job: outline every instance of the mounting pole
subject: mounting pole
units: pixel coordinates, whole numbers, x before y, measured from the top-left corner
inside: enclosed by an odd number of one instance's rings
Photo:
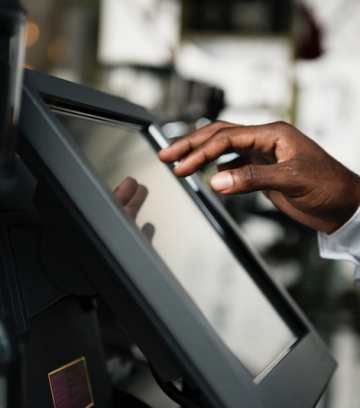
[[[17,0],[0,0],[0,202],[2,207],[10,205],[13,193],[18,188],[18,173],[17,146],[18,142],[17,129],[21,100],[23,71],[24,67],[25,43],[25,31],[26,15],[24,10]]]

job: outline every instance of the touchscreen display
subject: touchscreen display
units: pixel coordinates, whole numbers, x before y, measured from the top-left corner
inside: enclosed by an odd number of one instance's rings
[[[160,256],[203,313],[223,341],[248,369],[255,379],[267,368],[279,360],[296,340],[294,335],[221,238],[192,199],[169,169],[159,161],[157,154],[140,130],[130,125],[112,124],[84,117],[57,112],[57,115],[91,163],[95,172],[113,193],[116,188],[120,203]]]

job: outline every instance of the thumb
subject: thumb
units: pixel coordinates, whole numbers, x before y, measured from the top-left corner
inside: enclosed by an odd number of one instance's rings
[[[296,188],[297,180],[290,176],[289,167],[281,163],[282,164],[260,165],[255,165],[251,164],[243,166],[239,168],[220,172],[213,176],[210,182],[211,186],[214,190],[223,194],[228,194],[243,193],[261,190],[267,190],[288,191]]]

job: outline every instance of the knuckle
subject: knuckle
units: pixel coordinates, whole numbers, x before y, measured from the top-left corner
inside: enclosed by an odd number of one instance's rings
[[[186,136],[183,139],[184,142],[186,143],[188,150],[192,150],[194,147],[193,139],[194,135],[195,134],[190,134]]]
[[[199,156],[200,154],[204,162],[209,162],[215,159],[220,155],[223,150],[222,145],[219,140],[211,140],[204,146],[198,150]]]
[[[206,142],[205,146],[210,147],[214,147],[220,149],[225,148],[227,147],[229,143],[227,130],[226,128],[222,128],[218,130],[217,130],[210,139]]]
[[[290,180],[295,179],[299,179],[304,172],[303,164],[297,160],[292,160],[281,165],[280,168],[284,175]]]
[[[291,126],[288,122],[281,120],[274,122],[274,125],[277,127],[282,128],[286,128],[290,126]]]
[[[235,170],[231,171],[232,176],[234,181],[234,185],[238,188],[240,188],[246,190],[251,188],[254,186],[256,178],[256,167],[250,164],[245,166],[240,170]]]
[[[221,129],[213,136],[212,140],[219,145],[219,144],[223,144],[223,143],[227,142],[228,138],[227,132],[226,129]]]
[[[216,131],[210,140],[216,141],[216,143],[228,145],[231,141],[229,130],[226,126],[225,128],[221,128]]]
[[[196,153],[198,154],[202,163],[208,163],[210,160],[211,162],[211,156],[210,152],[211,150],[209,146],[206,146],[199,148]]]
[[[257,167],[253,165],[250,164],[250,165],[245,166],[245,180],[247,184],[249,187],[253,186],[255,180],[257,175],[256,172]]]
[[[281,120],[280,122],[275,122],[273,125],[274,134],[282,150],[287,152],[288,157],[295,156],[298,148],[297,137],[297,132],[295,128],[290,124]]]
[[[288,135],[292,128],[292,125],[284,121],[278,121],[273,123],[274,130],[281,135]]]
[[[224,137],[224,136],[227,132],[227,128],[222,127],[218,129],[217,129],[215,133],[213,134],[212,138],[219,138]]]

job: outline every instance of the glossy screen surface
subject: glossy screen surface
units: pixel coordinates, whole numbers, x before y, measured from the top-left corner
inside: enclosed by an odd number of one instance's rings
[[[141,131],[134,127],[121,124],[116,125],[77,116],[57,112],[57,116],[61,120],[92,165],[93,169],[110,190],[121,189],[121,204],[164,261],[224,342],[255,378],[285,355],[297,339],[233,254],[196,204],[167,167],[157,159],[157,154]],[[144,188],[134,189],[133,181],[129,183],[129,178],[146,187],[147,194],[144,198]]]

